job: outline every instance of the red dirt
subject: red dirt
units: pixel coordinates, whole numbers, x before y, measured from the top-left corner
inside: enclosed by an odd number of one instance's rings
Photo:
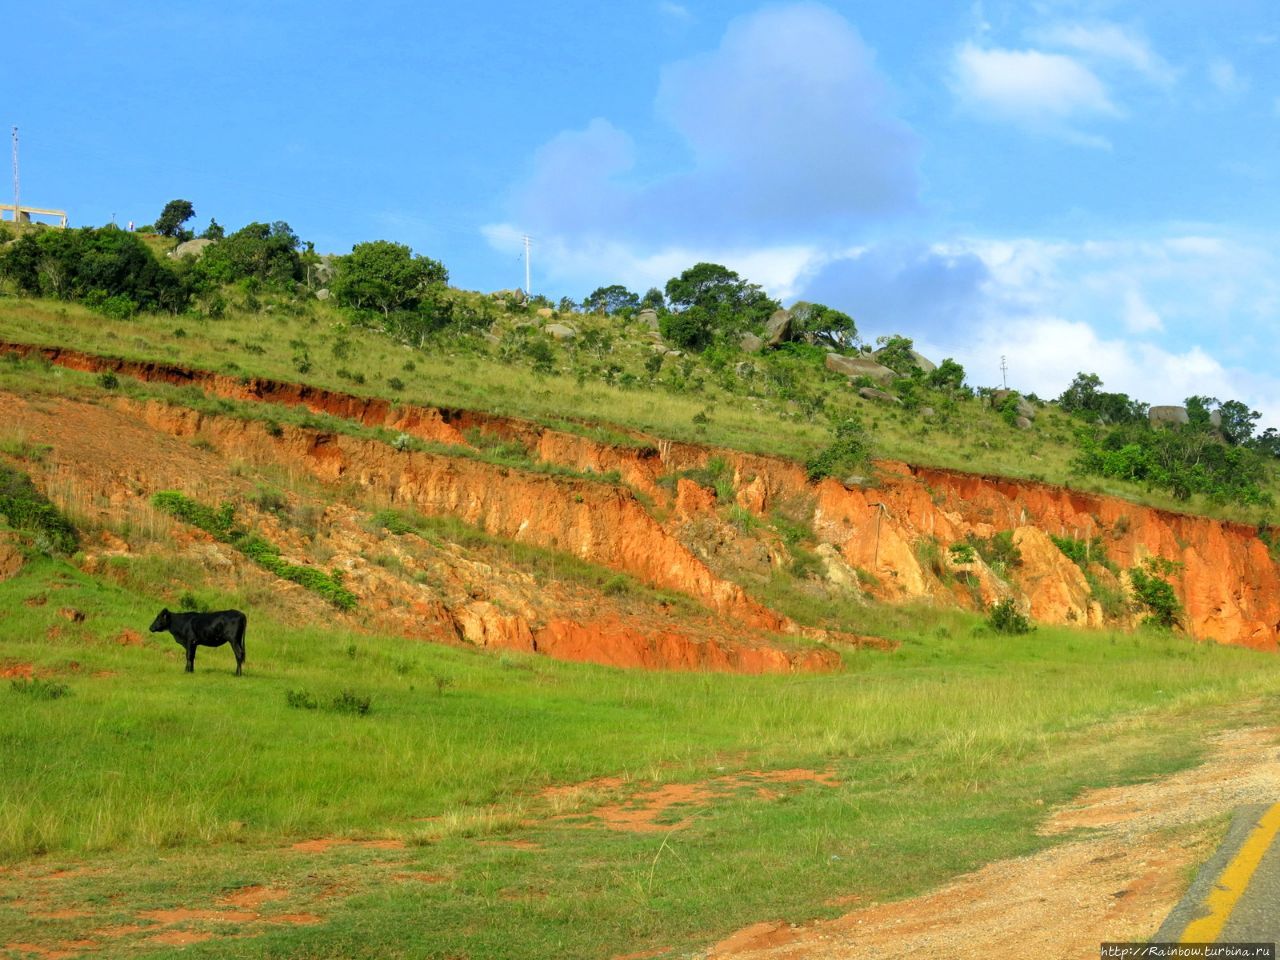
[[[265,903],[289,898],[289,892],[285,890],[275,889],[259,885],[245,887],[219,898],[217,902],[221,905],[251,909],[255,909]]]
[[[196,944],[212,939],[213,933],[173,930],[175,931],[165,931],[148,938],[148,942],[157,943],[170,946],[187,946]]]
[[[372,849],[401,849],[405,847],[404,841],[391,839],[360,841],[347,838],[319,838],[311,840],[294,843],[290,849],[300,852],[313,853],[321,853],[337,846],[359,846]]]
[[[626,832],[661,832],[683,828],[691,824],[698,809],[717,799],[730,797],[744,790],[753,790],[758,798],[769,800],[779,799],[779,791],[768,789],[764,784],[794,785],[806,782],[833,788],[841,783],[831,771],[789,769],[778,771],[749,771],[695,783],[672,783],[641,791],[623,800],[599,804],[589,812],[596,822],[588,825]],[[617,790],[624,783],[616,778],[600,778],[579,785],[549,788],[540,795],[551,800],[571,799],[575,794]],[[657,822],[677,809],[688,807],[688,815],[673,823]]]
[[[305,913],[289,913],[262,917],[261,921],[269,923],[278,923],[292,925],[312,925],[324,922],[324,918],[313,914]]]
[[[257,919],[257,914],[244,912],[213,909],[172,908],[159,910],[142,911],[137,914],[141,918],[167,925],[193,921],[210,921],[243,923]]]
[[[2,665],[0,665],[0,678],[24,678],[29,679],[33,677],[34,669],[33,664],[26,662],[7,661]]]
[[[139,647],[143,645],[144,641],[140,633],[134,630],[125,628],[115,639],[115,643],[124,646],[135,646]]]

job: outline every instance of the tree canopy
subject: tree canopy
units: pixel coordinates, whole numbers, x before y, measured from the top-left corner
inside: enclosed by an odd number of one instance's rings
[[[361,309],[378,309],[386,316],[394,310],[413,310],[431,284],[447,284],[448,274],[442,263],[428,257],[414,254],[407,245],[379,240],[354,245],[351,254],[341,259],[333,286],[333,293],[339,303]]]
[[[182,233],[182,227],[185,222],[195,216],[195,211],[193,205],[189,200],[175,199],[168,202],[154,225],[157,233],[167,237],[179,237]]]
[[[839,349],[846,349],[852,346],[857,339],[857,330],[855,322],[848,314],[820,303],[811,303],[802,301],[793,305],[790,310],[793,320],[793,336],[810,335],[818,342]]]
[[[582,303],[583,309],[589,312],[598,313],[616,314],[625,308],[637,308],[640,304],[640,297],[619,283],[608,286],[598,288],[586,297]]]

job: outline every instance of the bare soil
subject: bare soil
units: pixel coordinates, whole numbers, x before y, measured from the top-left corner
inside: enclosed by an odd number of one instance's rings
[[[1052,837],[1081,835],[1032,856],[993,863],[938,890],[910,900],[869,905],[836,919],[796,927],[782,921],[753,924],[710,949],[707,960],[844,960],[948,957],[957,960],[986,960],[994,956],[1071,960],[1097,957],[1099,942],[1141,940],[1150,936],[1184,893],[1194,868],[1209,855],[1219,838],[1222,818],[1243,804],[1273,802],[1280,789],[1280,728],[1250,728],[1216,737],[1212,756],[1200,766],[1151,782],[1087,792],[1047,817],[1040,832]]]

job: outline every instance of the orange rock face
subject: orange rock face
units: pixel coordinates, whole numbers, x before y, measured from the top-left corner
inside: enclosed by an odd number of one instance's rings
[[[674,501],[655,481],[664,474],[703,467],[721,457],[732,470],[738,506],[762,515],[783,497],[815,500],[814,529],[820,541],[835,546],[846,563],[873,575],[871,592],[885,601],[930,598],[938,602],[982,607],[1010,595],[1036,620],[1098,626],[1103,615],[1081,570],[1056,548],[1049,535],[1101,540],[1109,560],[1124,571],[1155,557],[1175,564],[1169,577],[1184,608],[1184,627],[1193,637],[1275,651],[1280,640],[1280,572],[1252,527],[1179,514],[1044,484],[881,461],[875,488],[847,488],[831,479],[811,486],[799,464],[781,459],[669,441],[616,445],[525,421],[480,413],[400,405],[279,381],[237,378],[170,365],[100,357],[69,350],[0,343],[0,350],[42,354],[56,364],[87,371],[109,370],[141,379],[193,385],[223,396],[292,404],[444,443],[466,445],[470,429],[520,442],[540,459],[582,471],[614,472],[684,520],[714,513],[715,493],[681,480]],[[178,435],[213,433],[219,446],[249,461],[256,457],[303,466],[321,480],[359,483],[431,515],[452,514],[503,537],[534,542],[630,573],[648,583],[693,595],[721,615],[750,628],[797,633],[796,625],[748,597],[738,585],[716,576],[627,491],[614,485],[510,471],[477,461],[394,451],[382,444],[292,429],[273,439],[259,426],[150,403],[143,410],[149,424]],[[516,626],[496,612],[457,615],[456,629],[480,642],[524,647],[537,642],[574,650],[574,631]],[[970,535],[983,539],[1008,530],[1022,555],[1022,565],[998,574],[980,561],[957,564],[946,549]],[[635,644],[634,658],[648,656]]]

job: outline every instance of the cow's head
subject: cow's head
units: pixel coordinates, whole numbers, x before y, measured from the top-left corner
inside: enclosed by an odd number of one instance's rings
[[[165,608],[159,613],[150,627],[150,632],[160,632],[169,629],[170,623],[170,612]]]

